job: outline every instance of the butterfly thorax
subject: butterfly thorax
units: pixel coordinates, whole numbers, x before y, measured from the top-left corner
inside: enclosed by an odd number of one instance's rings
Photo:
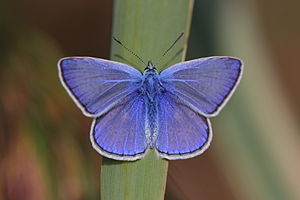
[[[154,104],[158,95],[160,95],[163,90],[163,88],[161,83],[159,80],[159,75],[156,70],[157,69],[146,69],[144,73],[144,79],[142,85],[142,90],[144,94],[147,98],[147,102],[151,104]]]

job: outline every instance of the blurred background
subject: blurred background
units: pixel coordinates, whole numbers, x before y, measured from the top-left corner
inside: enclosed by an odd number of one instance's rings
[[[203,155],[187,160],[170,162],[165,199],[171,200],[193,199],[230,200],[300,200],[300,78],[299,56],[300,48],[300,1],[290,0],[284,2],[277,0],[203,0],[195,2],[187,59],[216,55],[225,55],[243,58],[245,66],[244,76],[236,92],[218,117],[212,119],[214,137],[211,147]],[[68,200],[99,199],[100,157],[92,148],[89,139],[89,131],[91,119],[84,117],[60,84],[56,64],[59,58],[66,56],[87,55],[109,59],[112,19],[112,1],[82,0],[47,1],[29,0],[7,0],[1,2],[0,13],[0,190],[0,199],[9,200],[41,200]]]

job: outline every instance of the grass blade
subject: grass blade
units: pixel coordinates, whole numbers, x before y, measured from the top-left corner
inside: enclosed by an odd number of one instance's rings
[[[127,47],[139,55],[146,63],[150,59],[159,71],[160,70],[183,60],[185,56],[193,6],[193,0],[188,0],[184,1],[180,0],[116,0],[114,7],[113,36],[117,38]],[[163,199],[165,188],[168,163],[164,160],[158,159],[154,152],[150,151],[146,158],[135,162],[126,162],[116,161],[104,158],[102,162],[101,177],[101,200],[128,199],[141,199],[145,200],[150,199]],[[133,55],[119,45],[113,42],[112,44],[111,57],[114,60],[129,64],[142,71],[146,67]],[[178,42],[159,64],[158,62],[166,49],[168,49],[181,32],[185,32],[184,39]]]

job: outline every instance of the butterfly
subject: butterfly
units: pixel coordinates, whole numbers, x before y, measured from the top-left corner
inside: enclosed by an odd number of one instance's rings
[[[204,152],[210,145],[212,138],[212,130],[209,118],[217,115],[232,95],[240,81],[243,67],[241,60],[233,57],[210,57],[197,59],[176,64],[164,70],[159,73],[153,64],[149,61],[143,73],[128,65],[121,63],[103,59],[90,57],[65,57],[58,62],[59,76],[62,84],[85,116],[94,118],[90,132],[90,138],[93,148],[103,156],[113,159],[131,161],[143,158],[151,148],[155,149],[159,157],[170,160],[191,158]]]

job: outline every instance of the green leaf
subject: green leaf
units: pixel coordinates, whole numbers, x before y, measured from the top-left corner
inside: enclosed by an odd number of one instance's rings
[[[159,71],[184,59],[187,45],[187,41],[191,20],[193,4],[193,0],[117,0],[114,5],[113,24],[113,36],[117,38],[127,47],[140,56],[146,63],[150,59]],[[136,162],[117,161],[104,158],[102,162],[101,177],[101,200],[140,199],[146,200],[151,199],[159,200],[164,198],[168,162],[157,157],[152,149],[145,158]],[[131,65],[142,71],[146,66],[119,44],[112,42],[111,55],[111,59]],[[165,50],[167,50],[181,32],[185,32],[184,38],[180,40],[160,62],[159,61]]]

